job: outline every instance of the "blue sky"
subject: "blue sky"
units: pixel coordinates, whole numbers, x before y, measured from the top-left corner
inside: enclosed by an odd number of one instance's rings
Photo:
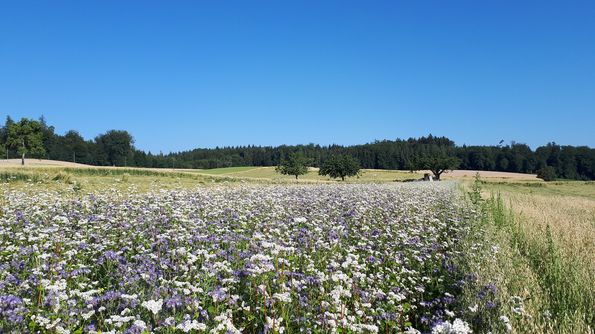
[[[311,143],[359,144],[379,139],[408,138],[431,134],[448,136],[459,144],[497,144],[501,139],[527,143],[533,147],[550,142],[595,147],[595,7],[594,1],[136,1],[15,1],[0,1],[0,117],[39,117],[42,113],[59,134],[73,128],[89,139],[110,129],[126,129],[134,135],[138,149],[167,152],[202,147],[255,144],[264,145]]]

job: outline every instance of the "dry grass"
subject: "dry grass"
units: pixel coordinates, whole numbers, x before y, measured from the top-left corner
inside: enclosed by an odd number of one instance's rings
[[[534,238],[544,238],[549,225],[555,242],[559,245],[564,256],[568,258],[574,258],[581,263],[580,268],[591,273],[590,277],[595,277],[595,201],[589,199],[571,196],[554,196],[504,193],[511,207],[521,218],[523,222],[521,227]]]
[[[25,161],[25,166],[28,167],[90,167],[90,165],[61,161],[41,159],[26,158]],[[0,167],[22,167],[21,163],[21,159],[2,159],[0,162]]]
[[[464,170],[454,170],[445,172],[442,177],[445,179],[465,179],[472,180],[478,172],[481,178],[491,180],[498,179],[508,181],[540,181],[535,174],[527,174],[506,172],[490,171]]]
[[[592,281],[595,276],[595,198],[592,194],[592,182],[571,182],[548,184],[536,187],[533,183],[508,185],[488,182],[484,184],[484,198],[492,197],[487,206],[491,224],[484,225],[489,236],[500,248],[499,253],[494,255],[490,261],[478,262],[476,269],[484,283],[495,283],[499,288],[504,313],[512,319],[516,333],[592,333],[595,319],[595,286]],[[519,314],[509,311],[514,307],[510,301],[518,296],[522,301],[524,311]]]
[[[271,182],[296,182],[295,177],[290,175],[282,175],[276,172],[274,167],[233,167],[229,168],[222,168],[206,170],[197,170],[191,171],[199,174],[224,176],[241,179],[249,181],[258,180],[267,180]],[[419,173],[411,173],[407,171],[387,170],[362,169],[359,176],[346,178],[346,182],[364,183],[377,182],[396,182],[408,180],[420,179],[424,175]],[[339,182],[324,176],[318,175],[318,168],[309,168],[308,173],[299,177],[298,182]]]

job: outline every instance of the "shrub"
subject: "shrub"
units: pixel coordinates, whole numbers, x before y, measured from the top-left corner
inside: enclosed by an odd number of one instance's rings
[[[545,166],[537,171],[537,177],[544,180],[545,181],[553,181],[555,180],[557,176],[554,168],[550,166]]]

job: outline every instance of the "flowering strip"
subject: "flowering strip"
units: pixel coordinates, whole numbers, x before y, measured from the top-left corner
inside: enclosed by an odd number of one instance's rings
[[[135,194],[108,192],[73,198],[49,191],[31,197],[19,192],[7,192],[0,222],[0,332],[105,333],[196,333],[256,333],[329,332],[354,333],[410,331],[465,332],[470,328],[454,314],[461,275],[454,264],[461,252],[456,248],[468,229],[455,187],[450,183],[435,184],[378,185],[241,186]]]

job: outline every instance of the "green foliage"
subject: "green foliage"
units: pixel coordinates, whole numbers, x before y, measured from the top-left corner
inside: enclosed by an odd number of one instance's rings
[[[323,163],[319,170],[319,175],[327,175],[332,178],[341,178],[344,182],[345,177],[354,176],[358,175],[360,168],[359,162],[351,156],[347,155],[336,155],[333,156]]]
[[[44,181],[43,175],[36,173],[29,173],[18,171],[2,171],[0,174],[0,182],[8,183],[15,182],[33,182],[35,183]]]
[[[163,172],[151,170],[138,169],[120,168],[62,168],[62,170],[70,174],[78,176],[121,176],[126,175],[127,177],[134,176],[151,176],[175,178],[183,178],[196,179],[200,177],[191,173],[173,172]]]
[[[468,194],[471,202],[475,205],[479,205],[482,201],[481,193],[482,189],[482,180],[481,182],[479,171],[475,176],[474,181],[471,187],[471,191]]]
[[[100,162],[105,165],[118,166],[126,166],[128,161],[132,157],[134,141],[132,137],[127,131],[119,130],[111,130],[99,136],[94,139],[97,145]]]
[[[544,180],[545,181],[555,181],[556,179],[556,172],[554,168],[550,166],[545,166],[543,167],[537,171],[537,177]]]
[[[22,158],[23,165],[26,154],[45,154],[45,148],[43,144],[43,127],[41,123],[37,121],[26,119],[28,118],[23,118],[17,123],[12,123],[7,129],[7,146],[18,151]]]
[[[443,153],[438,153],[436,154],[432,154],[419,158],[416,165],[418,170],[426,169],[431,171],[433,173],[436,180],[440,180],[440,177],[443,172],[454,169],[458,167],[460,163],[458,159]]]
[[[305,158],[302,154],[296,153],[292,153],[285,159],[275,168],[276,172],[280,173],[284,175],[292,175],[296,177],[296,181],[300,175],[305,175],[308,171],[308,167],[309,159]]]
[[[551,166],[555,171],[556,177],[566,179],[595,180],[595,149],[585,146],[562,146],[552,143],[539,147],[534,151],[526,144],[512,142],[510,145],[488,146],[456,146],[451,139],[431,135],[415,138],[377,141],[360,145],[348,146],[333,145],[323,146],[314,144],[287,146],[252,146],[220,147],[212,149],[200,148],[182,152],[152,154],[134,148],[132,136],[128,132],[113,130],[99,136],[93,140],[86,140],[78,133],[72,130],[63,135],[56,134],[53,127],[45,124],[43,117],[40,123],[41,141],[45,152],[37,152],[38,156],[54,160],[69,161],[92,165],[109,166],[129,166],[133,167],[206,169],[248,166],[277,166],[283,163],[283,158],[299,151],[309,162],[308,166],[319,167],[332,156],[338,154],[345,154],[356,158],[362,168],[371,169],[415,170],[426,169],[436,164],[433,170],[439,174],[445,170],[456,168],[467,170],[501,171],[523,173],[533,173],[546,166]],[[18,145],[13,147],[6,144],[8,129],[16,123],[8,116],[4,126],[0,128],[0,150],[3,144],[9,150],[2,152],[2,156],[17,157]],[[448,162],[443,167],[440,162]]]

